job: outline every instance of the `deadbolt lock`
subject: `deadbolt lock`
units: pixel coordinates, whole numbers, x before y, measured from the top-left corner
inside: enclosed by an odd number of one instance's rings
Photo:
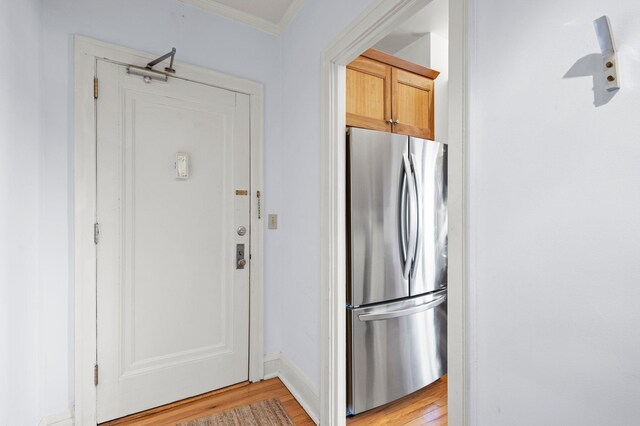
[[[236,269],[244,269],[245,265],[246,265],[245,254],[245,244],[237,244],[236,249]]]

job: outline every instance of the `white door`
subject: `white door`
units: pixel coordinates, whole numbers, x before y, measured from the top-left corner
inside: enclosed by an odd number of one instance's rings
[[[249,303],[249,252],[250,198],[247,194],[250,182],[249,96],[175,78],[147,83],[139,76],[128,75],[124,66],[98,60],[97,68],[100,90],[97,106],[97,205],[99,228],[97,263],[97,330],[99,378],[97,389],[98,422],[102,422],[206,392],[248,379]],[[244,244],[247,264],[243,269],[236,269],[236,249],[238,244]],[[188,175],[179,179],[177,174],[185,165]],[[248,231],[242,237],[237,231],[242,225]],[[175,158],[186,155],[186,162]]]

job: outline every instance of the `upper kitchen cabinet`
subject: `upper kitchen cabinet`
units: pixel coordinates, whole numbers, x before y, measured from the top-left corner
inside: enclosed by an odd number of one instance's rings
[[[369,49],[347,66],[347,114],[346,121],[348,126],[358,127],[404,134],[426,139],[434,139],[434,79],[438,76],[439,72],[404,60],[374,49]]]
[[[361,56],[347,66],[347,125],[351,126],[383,131],[391,131],[391,105],[392,69],[389,65]]]
[[[434,140],[434,80],[399,68],[392,68],[392,102],[393,132],[399,133],[426,139]]]

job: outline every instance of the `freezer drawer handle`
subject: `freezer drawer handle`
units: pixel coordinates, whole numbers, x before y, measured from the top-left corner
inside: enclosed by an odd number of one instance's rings
[[[436,307],[443,303],[446,299],[446,293],[445,293],[438,298],[424,304],[397,311],[393,311],[381,313],[362,314],[357,317],[362,321],[368,321],[383,320],[406,316],[422,312]]]

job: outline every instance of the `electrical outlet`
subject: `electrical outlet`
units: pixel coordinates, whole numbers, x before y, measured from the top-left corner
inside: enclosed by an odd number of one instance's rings
[[[277,229],[278,227],[278,223],[277,214],[269,214],[268,217],[268,229]]]

